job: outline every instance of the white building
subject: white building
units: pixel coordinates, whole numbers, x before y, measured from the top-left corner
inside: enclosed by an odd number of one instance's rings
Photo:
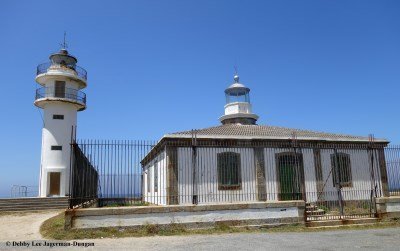
[[[77,112],[86,109],[86,95],[81,90],[87,86],[87,74],[85,70],[76,65],[77,59],[73,56],[64,48],[57,53],[51,54],[49,63],[42,64],[37,67],[37,71],[36,82],[43,87],[36,90],[36,96],[34,104],[38,107],[42,108],[44,113],[44,123],[42,133],[42,146],[40,171],[39,192],[39,197],[58,196],[65,196],[69,194],[70,156],[70,146],[71,140],[74,136],[77,123]]]
[[[295,200],[302,200],[331,210],[339,204],[350,207],[350,202],[366,202],[356,207],[367,208],[372,197],[388,193],[385,160],[383,149],[389,142],[384,139],[374,139],[372,144],[371,138],[261,125],[256,124],[258,116],[253,113],[249,95],[250,89],[239,83],[239,76],[234,76],[234,83],[225,90],[226,98],[225,113],[220,119],[222,125],[203,129],[166,134],[141,162],[143,167],[143,200],[157,205],[184,204],[197,204],[262,201]]]

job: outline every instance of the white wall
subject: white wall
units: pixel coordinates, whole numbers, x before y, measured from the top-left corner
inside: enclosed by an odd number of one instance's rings
[[[58,172],[61,174],[60,181],[60,197],[69,194],[70,157],[70,147],[72,127],[76,128],[77,122],[77,112],[78,106],[72,103],[56,101],[41,101],[43,105],[44,125],[42,132],[42,141],[41,164],[39,187],[39,197],[45,197],[49,195],[50,183],[49,172]],[[56,80],[62,81],[66,81],[65,88],[76,89],[81,88],[78,82],[68,77],[61,71],[57,71],[54,76],[43,78],[45,80],[44,87],[49,88],[54,88]],[[64,115],[64,120],[53,119],[53,115]],[[62,150],[51,150],[51,146],[62,146]],[[38,83],[42,81],[42,79],[38,79]]]
[[[235,103],[230,103],[225,105],[225,115],[227,115],[239,113],[252,113],[252,108],[250,103],[244,102],[233,102]]]
[[[197,148],[197,158],[198,196],[199,204],[250,201],[257,201],[257,185],[256,183],[254,153],[253,148]],[[369,198],[372,185],[370,177],[370,170],[367,150],[344,150],[337,151],[350,154],[353,185],[352,187],[343,187],[342,192],[344,200],[364,200]],[[241,170],[242,186],[240,190],[218,190],[217,161],[217,153],[229,151],[240,153],[241,159]],[[192,149],[189,147],[179,147],[177,151],[178,155],[178,188],[179,204],[191,204],[193,191],[192,154]],[[293,149],[265,148],[264,151],[266,186],[267,201],[277,201],[278,186],[276,168],[276,154],[284,152],[291,152]],[[303,159],[305,186],[306,198],[308,202],[313,202],[318,198],[314,158],[314,154],[312,149],[301,149]],[[330,157],[334,150],[329,150],[321,149],[322,177],[323,183],[326,183],[324,189],[324,198],[327,200],[337,200],[337,196],[336,189],[333,185],[332,174],[328,177],[332,167]],[[148,198],[145,200],[155,204],[165,204],[166,188],[165,184],[167,178],[165,156],[163,151],[163,157],[159,157],[159,178],[161,195],[152,191],[149,193],[145,193]],[[377,187],[380,189],[379,160],[375,159],[375,165],[374,173]],[[155,175],[152,169],[154,165],[152,160],[146,170],[151,169],[151,175]],[[147,178],[145,175],[144,180],[144,188],[147,189]]]
[[[276,160],[276,154],[286,152],[292,152],[293,149],[267,148],[264,149],[265,165],[266,185],[267,201],[277,201],[278,199],[277,193],[278,193],[277,171]],[[304,174],[306,194],[308,195],[308,200],[317,196],[315,194],[316,190],[316,180],[314,164],[314,158],[312,149],[302,149],[301,152],[303,156]],[[297,150],[297,153],[300,153],[300,150]]]
[[[350,155],[350,159],[352,178],[352,187],[342,187],[342,195],[344,200],[360,200],[358,199],[367,200],[370,198],[370,189],[374,186],[371,180],[371,173],[369,159],[367,150],[352,150],[345,149],[336,151],[339,153],[345,153]],[[336,189],[334,186],[332,177],[333,173],[329,174],[331,171],[331,155],[335,152],[332,150],[327,150],[321,150],[321,157],[323,177],[323,182],[327,181],[324,190],[326,191],[325,196],[325,200],[337,200]],[[376,159],[374,165],[375,184],[377,185],[378,189],[381,189],[380,175],[377,156],[376,154]]]
[[[72,126],[76,126],[77,120],[77,112],[75,106],[58,102],[53,103],[48,103],[44,108],[44,126],[42,130],[42,150],[41,173],[40,196],[45,198],[48,194],[49,186],[49,172],[61,172],[60,189],[60,195],[64,196],[69,193],[70,156],[70,146]],[[64,120],[53,119],[53,114],[64,115]],[[51,146],[62,146],[62,150],[51,150]]]
[[[143,189],[144,201],[154,204],[161,205],[166,205],[167,201],[166,198],[167,190],[166,192],[167,184],[166,186],[167,179],[166,164],[166,160],[165,151],[163,151],[148,163],[144,169],[143,174],[143,185],[144,183]],[[158,174],[158,190],[156,193],[154,184],[155,166],[157,166]],[[150,190],[148,190],[148,178],[150,174]],[[157,163],[157,165],[154,164]]]
[[[254,160],[254,153],[252,148],[198,148],[197,152],[198,188],[198,192],[199,204],[222,202],[249,201],[256,201],[256,190]],[[240,153],[241,161],[241,190],[218,190],[217,161],[217,154],[225,151]],[[178,177],[179,185],[178,189],[179,193],[179,200],[180,204],[192,204],[193,179],[192,170],[192,152],[191,148],[178,148]]]

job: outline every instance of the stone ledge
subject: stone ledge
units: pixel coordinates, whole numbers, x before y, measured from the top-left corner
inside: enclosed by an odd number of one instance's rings
[[[96,208],[89,208],[69,209],[66,211],[66,215],[72,215],[76,217],[85,216],[119,215],[136,214],[160,213],[183,212],[215,211],[222,210],[229,210],[252,209],[275,208],[281,208],[296,207],[300,209],[305,209],[305,201],[278,201],[276,202],[262,202],[240,203],[213,204],[195,205],[179,205],[157,206],[134,206],[130,207]]]
[[[159,225],[182,224],[185,226],[206,225],[215,224],[215,222],[221,222],[233,225],[237,224],[242,226],[249,225],[278,224],[304,224],[304,219],[305,201],[279,201],[277,202],[264,202],[221,204],[195,205],[147,206],[126,207],[108,208],[88,208],[70,209],[65,211],[65,229],[82,228],[87,229],[109,227],[140,227],[149,224]]]
[[[289,218],[266,219],[252,220],[254,219],[236,220],[222,220],[210,222],[192,222],[180,223],[158,224],[151,224],[158,227],[162,229],[176,228],[176,226],[180,226],[186,229],[206,229],[215,227],[221,224],[232,227],[238,227],[261,228],[271,228],[286,225],[300,225],[304,226],[305,224],[303,217],[287,217]],[[119,226],[113,226],[116,227],[130,229],[140,229],[146,225],[140,224],[141,225]],[[106,229],[110,227],[99,227],[95,228],[84,228],[93,230],[98,229]]]
[[[384,197],[376,198],[375,200],[377,204],[390,203],[400,203],[400,196],[393,196],[389,197]]]

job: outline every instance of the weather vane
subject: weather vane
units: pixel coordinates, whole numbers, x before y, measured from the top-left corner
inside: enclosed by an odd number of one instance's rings
[[[63,49],[67,49],[68,47],[67,43],[66,42],[66,33],[64,30],[64,39],[62,44],[60,44],[62,48]]]
[[[238,68],[235,64],[234,68],[235,72],[234,79],[235,83],[238,83],[239,82],[238,69]]]

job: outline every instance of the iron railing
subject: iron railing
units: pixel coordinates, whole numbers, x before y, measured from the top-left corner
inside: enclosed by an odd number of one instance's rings
[[[38,186],[33,186],[17,185],[13,185],[11,189],[11,198],[31,197],[35,197],[38,196]]]
[[[128,141],[106,140],[83,140],[76,143],[72,144],[71,159],[73,166],[70,182],[72,192],[77,184],[85,184],[85,187],[79,187],[83,191],[71,193],[71,200],[75,206],[78,202],[90,201],[97,198],[99,206],[110,205],[122,205],[140,203],[142,200],[142,170],[140,162],[149,151],[156,143],[155,141]],[[89,172],[83,170],[89,164],[97,172],[97,180],[89,179],[84,179],[85,175],[75,175],[79,172],[81,174]],[[95,197],[90,197],[94,195],[93,191],[84,191],[86,187],[92,187],[94,181],[97,187],[97,192]],[[87,156],[84,160],[82,156]]]
[[[304,200],[307,204],[305,217],[309,220],[354,218],[359,217],[373,217],[376,212],[374,198],[381,197],[400,190],[400,147],[387,147],[380,143],[349,144],[343,143],[298,143],[292,140],[277,142],[234,140],[200,140],[192,139],[171,139],[157,143],[153,141],[128,141],[84,140],[76,143],[98,174],[97,198],[100,206],[151,204],[162,205],[224,203],[262,201]],[[78,176],[70,176],[77,180]]]
[[[35,100],[41,99],[44,98],[59,98],[71,100],[86,105],[86,94],[83,92],[75,89],[69,88],[63,88],[45,87],[41,87],[43,88],[38,88],[36,91]]]
[[[45,62],[47,63],[43,63],[37,66],[37,70],[36,75],[47,73],[51,66],[52,67],[58,67],[63,68],[63,67],[67,69],[72,70],[76,73],[78,77],[82,79],[87,80],[87,71],[83,68],[79,66],[75,65],[66,65],[68,64],[58,65],[51,62]]]
[[[394,146],[388,147],[385,151],[386,167],[388,175],[388,181],[389,191],[391,196],[400,196],[400,145],[398,146]]]
[[[93,165],[89,158],[85,155],[77,144],[73,143],[71,146],[71,156],[74,156],[71,160],[70,181],[70,187],[69,196],[70,194],[69,207],[72,208],[94,200],[98,198],[98,190],[99,186],[98,181],[99,180],[98,173],[96,169]]]

